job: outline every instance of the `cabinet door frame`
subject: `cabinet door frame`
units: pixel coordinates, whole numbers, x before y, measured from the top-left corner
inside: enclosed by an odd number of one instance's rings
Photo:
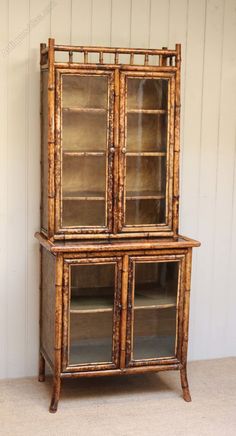
[[[182,354],[183,324],[183,313],[184,305],[185,285],[186,263],[186,255],[175,253],[177,254],[163,255],[159,254],[155,255],[135,256],[130,256],[129,261],[129,270],[128,293],[128,300],[126,340],[126,367],[154,366],[159,364],[161,365],[165,364],[167,365],[181,362]],[[134,314],[134,298],[135,276],[135,262],[149,263],[158,262],[158,263],[171,262],[178,262],[179,271],[178,280],[177,302],[176,307],[176,327],[175,350],[175,356],[171,356],[134,360],[133,357],[133,336]]]
[[[87,234],[91,237],[97,237],[101,234],[107,234],[112,233],[113,227],[113,187],[114,159],[115,151],[114,138],[115,134],[114,129],[114,124],[115,78],[115,74],[114,70],[106,70],[101,67],[97,68],[91,66],[87,69],[71,68],[72,69],[62,68],[56,68],[55,73],[56,92],[55,96],[55,157],[54,180],[51,180],[55,187],[55,198],[54,205],[55,211],[54,215],[55,235],[55,239],[63,237],[68,238],[74,237],[78,238],[79,236],[83,237]],[[106,177],[105,202],[105,216],[106,224],[103,226],[62,226],[62,219],[62,145],[62,79],[63,75],[74,75],[86,77],[93,76],[108,77],[108,99],[107,122],[106,128],[107,136],[106,163]]]
[[[175,165],[174,161],[175,159],[175,138],[178,133],[175,128],[176,104],[176,77],[175,73],[159,72],[142,72],[126,71],[123,68],[120,74],[120,105],[119,158],[118,207],[118,233],[126,234],[129,233],[139,233],[140,235],[153,234],[166,235],[170,236],[174,234],[173,217],[173,201],[174,183],[176,183],[178,178],[178,172],[174,171]],[[166,201],[165,210],[166,222],[158,224],[132,225],[125,225],[126,196],[126,155],[127,119],[126,115],[127,97],[127,79],[132,77],[137,78],[168,79],[168,107],[167,112],[168,116],[167,133],[166,176]]]
[[[122,257],[118,256],[111,257],[71,258],[64,258],[63,277],[63,313],[62,320],[63,318],[62,351],[62,372],[74,372],[104,370],[115,369],[119,369],[120,347],[120,330],[121,308],[121,292],[122,270]],[[114,299],[113,314],[112,337],[112,358],[111,362],[95,362],[69,365],[70,339],[70,304],[71,288],[70,284],[71,276],[71,267],[74,265],[96,265],[115,264],[115,280]]]

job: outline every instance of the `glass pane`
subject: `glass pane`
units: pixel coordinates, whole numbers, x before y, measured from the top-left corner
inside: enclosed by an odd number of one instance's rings
[[[63,93],[62,100],[64,108],[69,107],[94,108],[107,108],[107,77],[95,76],[89,76],[73,75],[69,75],[63,75]]]
[[[63,226],[73,226],[105,225],[105,204],[106,182],[106,160],[105,156],[64,156],[63,165],[62,191],[63,201]]]
[[[113,312],[115,285],[115,264],[107,264],[93,265],[76,265],[71,267],[71,291],[70,314],[70,341],[69,364],[72,365],[101,362],[112,362],[112,343],[113,321]]]
[[[176,312],[178,285],[178,280],[179,262],[152,262],[150,263],[135,263],[135,270],[134,308],[133,343],[133,358],[134,360],[170,357],[175,355],[176,332]]]
[[[167,140],[167,116],[164,114],[148,114],[140,112],[141,113],[127,113],[127,152],[166,152]]]
[[[145,225],[152,224],[158,222],[160,223],[165,222],[165,204],[164,200],[155,200],[136,199],[127,201],[126,206],[126,225]]]
[[[168,79],[138,78],[128,78],[127,96],[128,100],[128,109],[167,109],[168,103]]]
[[[168,79],[152,78],[135,78],[131,77],[127,79],[127,101],[126,128],[127,132],[126,147],[126,202],[125,225],[154,225],[166,222],[166,172],[168,133]]]
[[[98,76],[88,75],[84,76],[73,74],[63,74],[62,79],[62,193],[62,226],[66,227],[75,226],[73,227],[102,226],[107,226],[106,211],[106,184],[107,180],[106,171],[107,149],[108,85],[108,78],[104,76]]]
[[[135,225],[150,224],[161,223],[165,222],[165,201],[166,179],[166,160],[165,156],[127,156],[126,161],[126,224]]]
[[[71,110],[64,110],[62,123],[63,127],[62,137],[63,151],[105,151],[107,144],[106,134],[107,122],[107,117],[106,112],[97,113],[92,111],[83,113]]]

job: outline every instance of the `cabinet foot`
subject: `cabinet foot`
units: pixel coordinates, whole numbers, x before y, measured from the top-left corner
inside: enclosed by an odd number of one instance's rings
[[[50,405],[49,410],[50,413],[54,413],[57,411],[60,394],[61,385],[61,381],[60,377],[56,377],[58,378],[54,378],[53,384],[53,388],[52,397]]]
[[[183,399],[187,402],[191,402],[191,397],[189,389],[187,376],[187,372],[186,368],[184,368],[180,370],[180,372],[181,384],[183,392]]]
[[[45,360],[42,354],[40,352],[39,357],[39,366],[38,381],[40,382],[44,382],[45,380]]]

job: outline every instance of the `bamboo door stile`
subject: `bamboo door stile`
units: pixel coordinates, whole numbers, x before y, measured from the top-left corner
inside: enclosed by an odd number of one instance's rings
[[[61,226],[62,207],[61,194],[61,163],[62,159],[61,140],[61,127],[62,129],[61,120],[61,101],[62,97],[61,92],[62,94],[61,78],[59,70],[56,70],[56,92],[55,99],[56,103],[55,122],[55,212],[56,210],[55,217],[55,229],[56,233]]]
[[[54,178],[54,158],[55,136],[54,108],[55,104],[55,84],[54,47],[54,39],[49,39],[48,58],[49,73],[48,76],[48,173],[49,171],[48,178],[48,233],[50,239],[54,236],[54,199],[55,195]]]
[[[128,288],[129,266],[129,259],[128,255],[124,255],[123,261],[122,276],[122,281],[121,302],[121,332],[120,339],[121,343],[120,350],[120,369],[125,368],[126,364],[126,342],[127,320],[127,300]]]
[[[184,291],[183,312],[183,319],[182,346],[181,361],[183,365],[184,369],[186,367],[187,359],[188,342],[189,322],[189,312],[190,298],[191,276],[192,253],[192,249],[188,249],[188,252],[186,256],[185,267],[186,271],[184,283]]]
[[[175,142],[174,155],[174,176],[173,209],[173,229],[175,237],[178,233],[179,221],[179,169],[180,155],[179,157],[180,151],[180,109],[181,105],[180,94],[180,77],[181,55],[181,44],[176,44],[177,55],[176,60],[177,71],[176,72],[176,78],[175,101],[175,139],[174,144]]]
[[[119,123],[119,103],[120,95],[119,70],[115,68],[114,77],[114,155],[113,178],[114,181],[113,186],[113,233],[116,234],[118,230],[119,216],[118,217],[119,205],[119,193],[118,189],[119,177]]]
[[[69,298],[70,280],[70,276],[69,263],[66,261],[64,261],[63,274],[63,318],[62,316],[63,321],[63,325],[62,346],[62,368],[63,372],[65,370],[67,366],[69,349],[68,350],[69,336],[70,326],[69,305]]]
[[[115,91],[116,83],[116,77],[113,71],[109,77],[108,87],[109,101],[109,107],[107,125],[108,151],[108,165],[106,171],[107,184],[106,185],[106,196],[107,202],[106,208],[107,222],[108,232],[112,234],[113,226],[113,220],[115,215],[113,215],[113,210],[116,211],[116,208],[114,204],[113,198],[115,198],[115,193],[112,192],[115,188],[115,183],[113,183],[114,177],[115,156],[118,139],[116,135],[117,126],[116,113],[117,98],[115,97],[116,89]]]
[[[124,224],[124,206],[123,208],[124,200],[124,196],[125,178],[126,170],[125,147],[126,141],[125,134],[126,136],[125,119],[125,101],[126,95],[125,82],[125,78],[124,74],[120,74],[120,102],[119,119],[120,123],[119,130],[119,172],[118,176],[119,180],[118,203],[118,229],[119,233],[122,229]]]

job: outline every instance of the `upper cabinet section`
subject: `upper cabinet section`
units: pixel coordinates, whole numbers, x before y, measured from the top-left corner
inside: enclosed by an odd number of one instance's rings
[[[48,47],[41,43],[41,114],[42,174],[41,227],[45,235],[52,239],[115,238],[154,236],[175,236],[178,232],[179,166],[180,56],[180,44],[173,50],[117,49],[97,47],[80,47],[58,46],[50,38]],[[120,54],[127,57],[127,63],[123,64],[119,63]],[[64,56],[64,62],[56,60],[58,52]],[[136,63],[136,57],[140,59],[140,55],[143,59],[143,65]]]

